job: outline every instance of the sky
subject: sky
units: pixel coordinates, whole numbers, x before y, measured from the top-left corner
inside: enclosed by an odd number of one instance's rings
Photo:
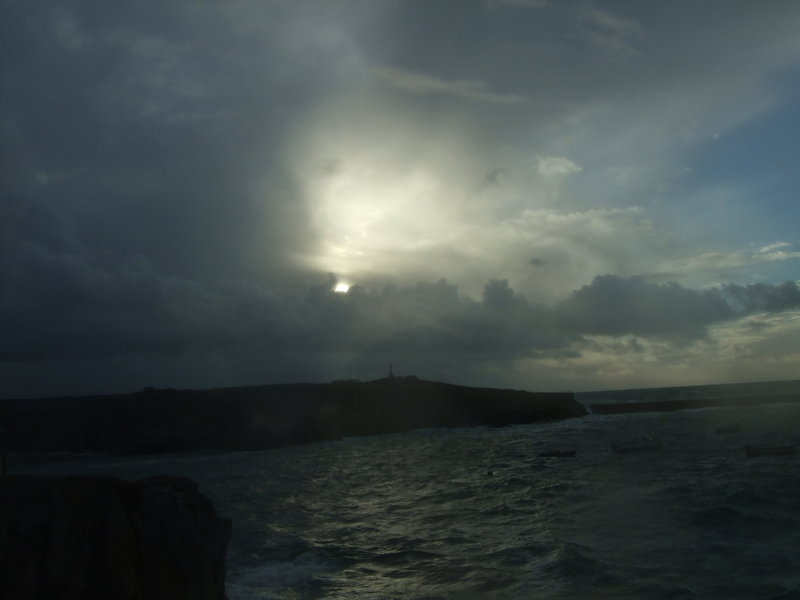
[[[460,384],[544,391],[620,389],[800,378],[800,3],[725,0],[619,1],[545,0],[278,0],[182,1],[0,0],[0,398],[125,393],[151,386],[184,389],[384,377],[391,362],[395,373]]]

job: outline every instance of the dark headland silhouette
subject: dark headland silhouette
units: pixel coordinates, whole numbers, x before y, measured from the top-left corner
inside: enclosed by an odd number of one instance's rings
[[[503,389],[478,388],[421,380],[414,376],[394,376],[391,372],[389,377],[372,381],[340,380],[327,384],[286,384],[203,390],[146,389],[141,392],[119,395],[0,401],[0,414],[12,425],[6,437],[8,450],[19,452],[88,452],[122,454],[142,454],[205,449],[236,450],[257,450],[310,442],[408,431],[413,429],[482,426],[494,427],[565,419],[589,414],[571,392],[541,393]]]

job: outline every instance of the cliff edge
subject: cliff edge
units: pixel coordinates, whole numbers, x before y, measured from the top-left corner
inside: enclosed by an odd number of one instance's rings
[[[406,431],[413,429],[482,426],[500,426],[558,420],[587,415],[586,407],[576,401],[572,393],[536,393],[523,391],[468,387],[422,380],[412,377],[387,377],[369,382],[344,380],[326,384],[288,384],[208,390],[157,390],[148,388],[141,392],[127,395],[0,401],[0,412],[13,424],[7,436],[7,450],[21,452],[95,452],[125,454],[155,453],[202,449],[256,450],[309,442]]]

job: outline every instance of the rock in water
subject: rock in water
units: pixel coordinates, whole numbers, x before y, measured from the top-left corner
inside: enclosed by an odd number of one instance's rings
[[[230,520],[218,517],[210,500],[199,492],[196,484],[188,478],[168,476],[151,477],[132,483],[104,476],[52,478],[9,476],[0,479],[0,597],[18,600],[117,600],[225,600],[225,561],[231,526]]]

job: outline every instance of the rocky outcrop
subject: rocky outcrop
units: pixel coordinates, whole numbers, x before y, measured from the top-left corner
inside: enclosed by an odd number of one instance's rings
[[[107,477],[69,477],[56,479],[18,476],[0,478],[0,598],[23,600],[224,600],[225,559],[230,532],[230,520],[218,518],[210,500],[198,492],[197,485],[189,479],[169,476],[152,477],[133,483]]]
[[[563,419],[587,415],[585,407],[576,401],[572,393],[536,393],[524,391],[468,387],[422,380],[412,377],[392,377],[367,382],[339,381],[328,384],[293,384],[206,390],[155,390],[147,387],[143,392],[125,395],[31,400],[0,401],[0,414],[5,413],[15,423],[7,441],[9,450],[20,452],[95,452],[125,454],[156,453],[202,449],[253,450],[348,437],[398,432],[424,428],[486,426],[501,426]]]

